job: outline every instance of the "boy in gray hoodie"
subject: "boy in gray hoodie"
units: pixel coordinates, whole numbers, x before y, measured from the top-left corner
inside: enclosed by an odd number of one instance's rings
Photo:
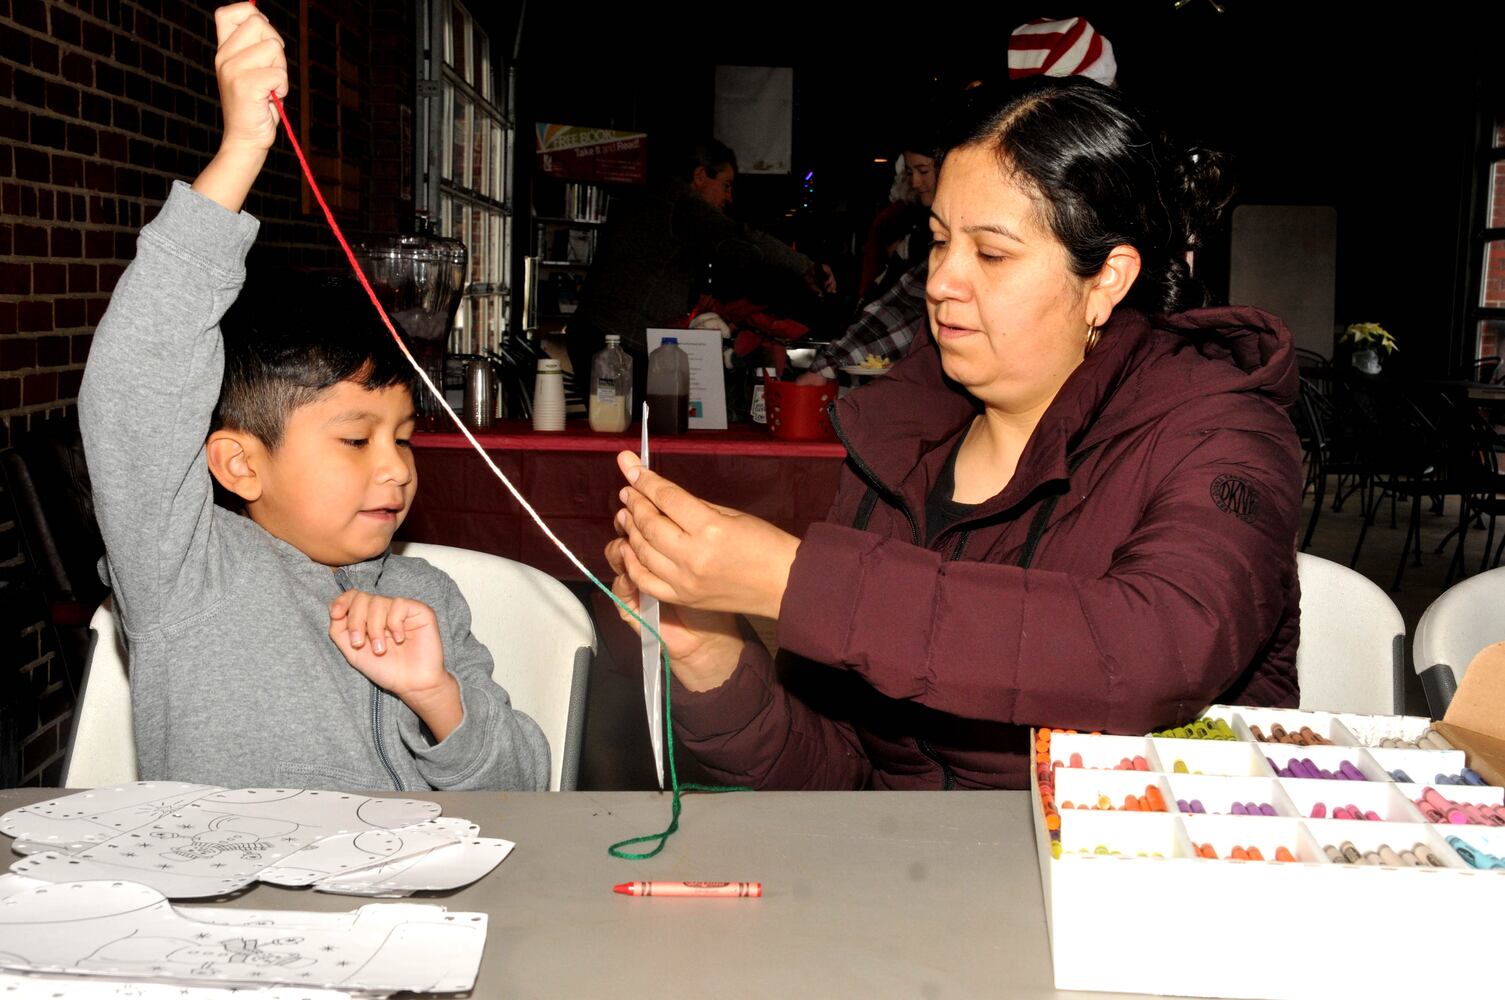
[[[414,498],[413,402],[405,363],[385,337],[255,338],[226,355],[218,324],[244,283],[244,261],[259,224],[239,210],[276,136],[277,114],[266,95],[288,90],[281,38],[254,6],[242,3],[217,10],[217,70],[226,125],[220,151],[190,187],[177,182],[159,215],[140,234],[137,257],[122,276],[95,337],[80,395],[80,415],[114,600],[128,643],[135,736],[141,777],[241,786],[271,785],[344,789],[543,789],[549,776],[548,746],[540,730],[491,679],[492,656],[469,632],[469,610],[452,580],[422,560],[389,555],[389,543]],[[240,499],[244,515],[214,505],[213,481]]]

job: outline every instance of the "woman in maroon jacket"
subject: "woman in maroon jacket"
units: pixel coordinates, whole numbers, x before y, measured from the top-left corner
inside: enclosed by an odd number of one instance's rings
[[[719,780],[776,788],[1020,787],[1028,784],[1027,725],[1137,733],[1189,720],[1214,700],[1293,707],[1299,608],[1294,548],[1301,483],[1298,442],[1286,412],[1298,384],[1289,334],[1277,319],[1254,308],[1186,309],[1195,294],[1186,262],[1200,219],[1218,208],[1215,157],[1174,157],[1114,92],[1080,79],[1019,87],[945,155],[933,208],[928,304],[932,330],[890,374],[839,402],[832,415],[849,456],[831,515],[798,540],[753,517],[706,504],[622,455],[629,483],[608,554],[625,600],[647,591],[664,601],[663,627],[674,677],[677,738]],[[777,670],[761,645],[738,628],[734,612],[776,617],[783,656]]]

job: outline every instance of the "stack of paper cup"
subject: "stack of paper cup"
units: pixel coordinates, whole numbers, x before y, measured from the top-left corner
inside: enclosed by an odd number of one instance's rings
[[[538,362],[533,396],[532,417],[534,431],[563,431],[565,427],[565,403],[561,365],[556,359],[542,359]]]

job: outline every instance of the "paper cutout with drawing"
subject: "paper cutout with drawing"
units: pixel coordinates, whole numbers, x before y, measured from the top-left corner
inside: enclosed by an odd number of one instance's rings
[[[310,915],[281,911],[237,911],[232,922],[197,919],[192,910],[178,911],[155,889],[131,882],[71,882],[26,889],[0,899],[0,968],[55,974],[148,977],[156,981],[209,982],[255,986],[276,984],[388,992],[400,990],[450,992],[472,988],[485,942],[485,913],[446,913],[442,907],[401,903],[369,904],[336,920],[303,918]]]
[[[344,878],[335,891],[347,894],[397,894],[424,889],[454,889],[485,874],[510,852],[512,844],[473,836],[474,825],[462,820],[439,821],[437,803],[310,790],[240,789],[144,782],[131,786],[96,790],[19,808],[0,817],[0,831],[16,836],[19,851],[48,847],[11,865],[12,872],[51,883],[95,879],[141,882],[174,899],[224,895],[257,881],[324,889],[324,879]],[[432,864],[418,864],[429,854],[443,852]]]

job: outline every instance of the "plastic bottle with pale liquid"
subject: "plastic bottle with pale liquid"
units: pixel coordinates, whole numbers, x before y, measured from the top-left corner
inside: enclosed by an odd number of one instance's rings
[[[632,360],[620,347],[620,336],[607,334],[605,347],[593,357],[588,408],[589,423],[593,431],[608,433],[623,433],[630,426],[632,417]]]

